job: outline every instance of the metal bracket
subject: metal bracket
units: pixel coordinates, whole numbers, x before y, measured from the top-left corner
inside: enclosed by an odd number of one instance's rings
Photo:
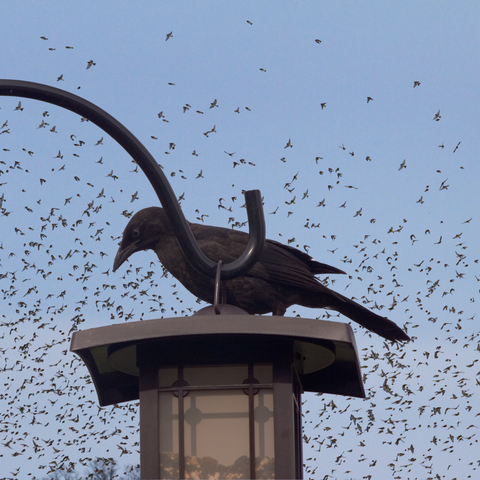
[[[69,110],[84,117],[101,128],[122,146],[132,157],[148,178],[168,216],[173,228],[179,244],[186,258],[197,271],[210,278],[216,278],[217,264],[205,256],[198,246],[171,187],[159,165],[141,142],[124,126],[116,119],[94,104],[78,96],[60,89],[46,85],[27,81],[0,79],[0,95],[29,98],[53,104]],[[221,278],[225,280],[235,278],[247,272],[256,262],[263,248],[265,240],[265,223],[260,191],[256,190],[245,191],[245,197],[250,234],[248,243],[242,255],[236,260],[221,267]]]

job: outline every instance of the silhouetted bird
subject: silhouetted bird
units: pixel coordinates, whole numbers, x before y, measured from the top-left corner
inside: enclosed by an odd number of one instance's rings
[[[323,308],[335,310],[368,329],[389,340],[396,341],[410,341],[409,336],[393,322],[376,314],[346,297],[324,286],[314,275],[321,274],[344,274],[342,270],[313,260],[308,254],[275,241],[267,239],[263,251],[254,267],[241,277],[226,281],[226,303],[240,307],[250,314],[263,314],[271,312],[282,317],[289,306],[296,304],[311,308]],[[119,249],[114,260],[113,271],[116,271],[134,252],[150,249],[154,250],[163,266],[193,294],[202,300],[213,304],[214,281],[197,272],[185,258],[178,244],[165,211],[159,207],[150,207],[137,212],[130,220],[125,229]],[[242,254],[248,241],[248,234],[240,231],[219,227],[189,223],[191,230],[200,248],[208,258],[216,262],[221,259],[224,264],[234,261]]]

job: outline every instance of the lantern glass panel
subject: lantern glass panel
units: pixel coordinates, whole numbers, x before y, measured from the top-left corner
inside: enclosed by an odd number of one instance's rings
[[[240,457],[249,456],[249,438],[248,397],[241,390],[233,391],[223,391],[191,392],[184,400],[185,436],[185,448],[186,466],[189,461],[188,457],[208,457],[222,465],[227,466],[233,465]],[[249,465],[247,460],[247,469]]]
[[[161,392],[159,395],[159,432],[161,479],[172,479],[179,478],[179,434],[178,411],[178,398],[173,395],[172,392]]]
[[[272,384],[273,380],[273,369],[271,364],[266,364],[264,365],[255,365],[253,375],[256,380],[258,380],[259,383],[264,384]]]
[[[252,478],[253,468],[256,478],[274,478],[274,437],[272,365],[251,366],[245,365],[216,366],[161,368],[159,372],[159,435],[161,466],[161,478],[230,478]]]
[[[159,387],[171,387],[174,383],[174,382],[178,380],[178,368],[176,367],[172,367],[168,368],[160,368],[159,371]]]

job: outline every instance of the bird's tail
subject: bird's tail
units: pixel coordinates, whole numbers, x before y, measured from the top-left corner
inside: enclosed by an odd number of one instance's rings
[[[398,326],[392,321],[375,313],[370,310],[340,294],[336,293],[335,304],[332,308],[364,327],[388,340],[396,342],[400,341],[403,342],[410,341],[410,337]]]

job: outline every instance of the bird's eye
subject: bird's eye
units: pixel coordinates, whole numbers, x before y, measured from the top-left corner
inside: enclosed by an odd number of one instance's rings
[[[134,238],[137,238],[140,234],[140,232],[138,228],[135,228],[132,230],[132,234]]]

